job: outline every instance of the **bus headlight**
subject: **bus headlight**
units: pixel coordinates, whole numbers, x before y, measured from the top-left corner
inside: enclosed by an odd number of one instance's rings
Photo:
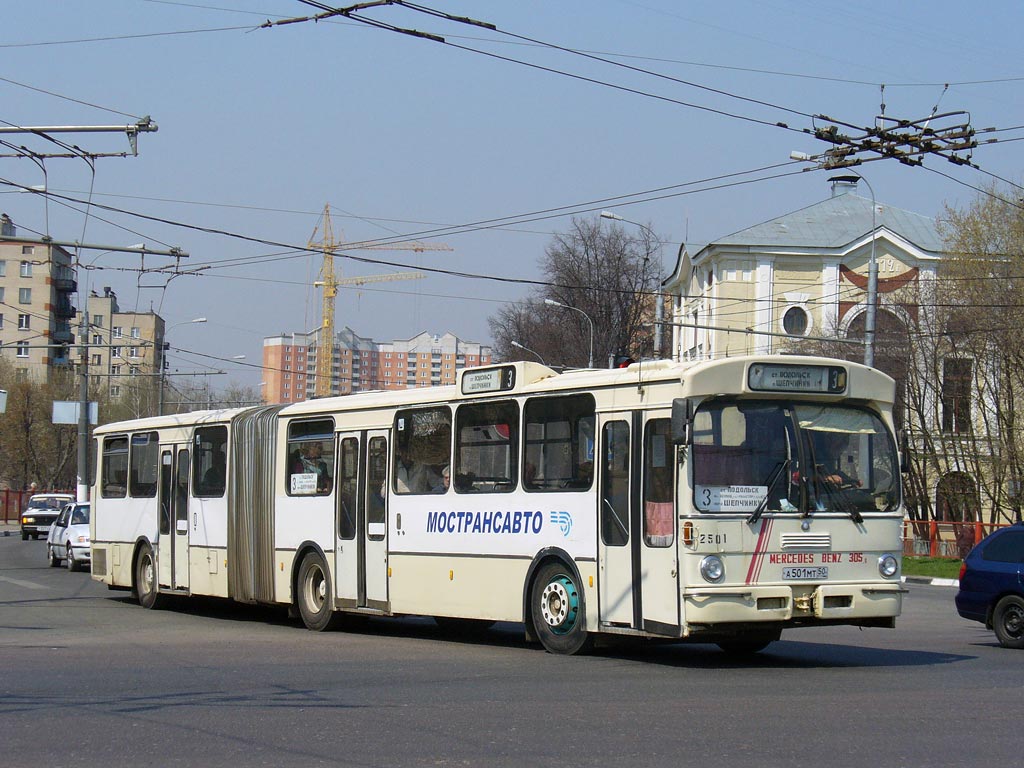
[[[700,565],[700,573],[705,580],[711,583],[719,583],[724,579],[725,573],[724,564],[720,557],[713,555],[708,555],[701,560]]]
[[[883,554],[878,561],[878,566],[880,574],[886,578],[891,578],[897,573],[899,566],[897,559],[891,554]]]

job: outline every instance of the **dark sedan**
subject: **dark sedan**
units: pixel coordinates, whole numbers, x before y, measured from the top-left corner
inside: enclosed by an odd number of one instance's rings
[[[961,569],[956,604],[958,612],[962,617],[983,623],[988,629],[993,629],[1000,644],[1007,648],[1024,649],[1024,523],[1017,524],[995,531],[975,546],[965,559]]]

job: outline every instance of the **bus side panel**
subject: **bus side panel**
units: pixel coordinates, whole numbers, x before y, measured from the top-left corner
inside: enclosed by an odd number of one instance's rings
[[[106,576],[100,573],[95,574],[106,583],[115,586],[131,587],[132,582],[132,556],[137,540],[146,539],[155,546],[159,536],[158,529],[157,498],[102,498],[94,497],[92,516],[93,524],[93,549],[106,549]]]

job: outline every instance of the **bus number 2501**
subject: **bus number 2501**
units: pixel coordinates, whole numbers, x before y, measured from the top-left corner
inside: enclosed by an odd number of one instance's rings
[[[700,533],[698,536],[698,545],[723,545],[727,543],[727,534],[723,533]]]

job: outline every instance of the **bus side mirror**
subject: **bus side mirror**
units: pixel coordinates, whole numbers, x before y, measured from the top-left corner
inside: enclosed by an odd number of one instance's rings
[[[682,445],[689,444],[691,437],[691,430],[693,418],[693,405],[689,399],[675,399],[672,404],[671,427],[671,435],[674,445]]]

